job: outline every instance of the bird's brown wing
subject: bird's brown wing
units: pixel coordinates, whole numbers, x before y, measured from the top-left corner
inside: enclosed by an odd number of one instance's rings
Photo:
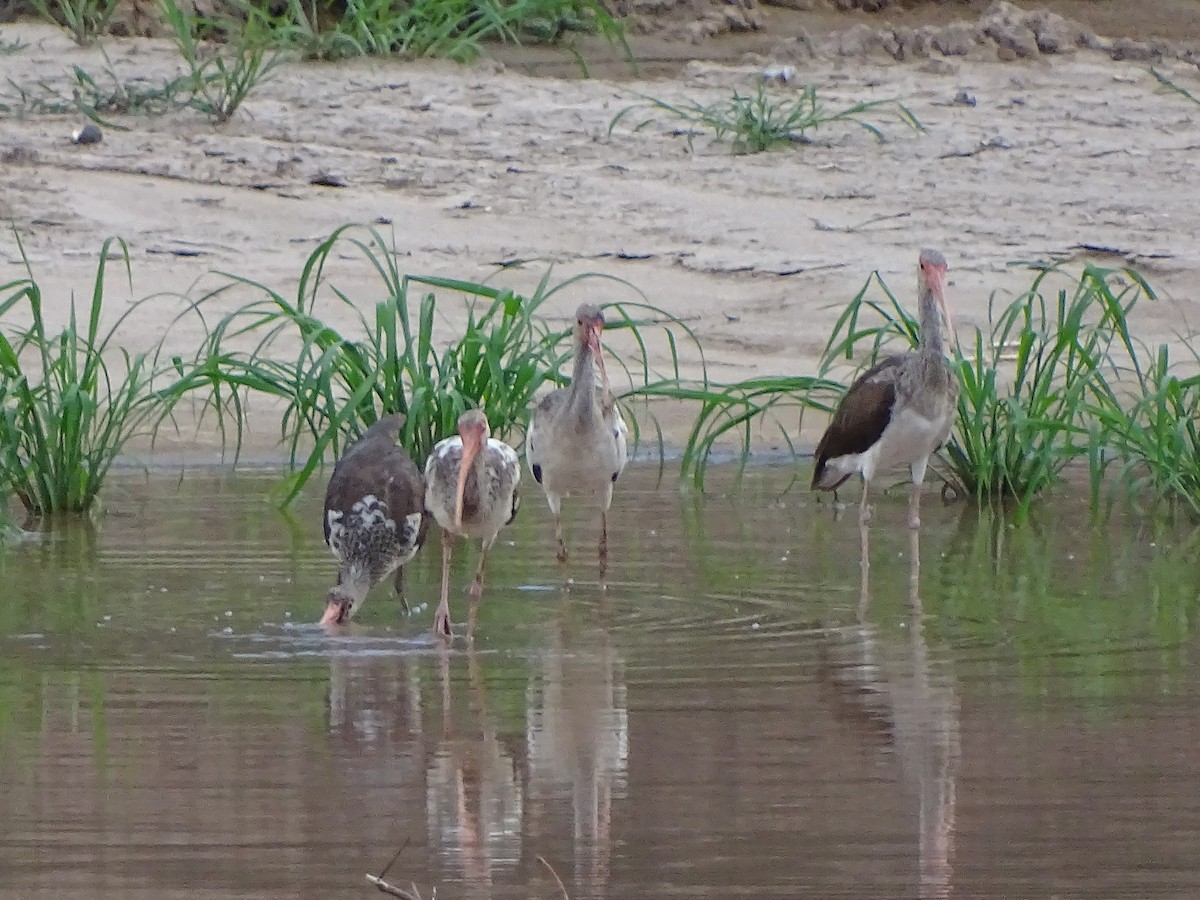
[[[389,475],[384,499],[391,517],[399,525],[406,516],[419,513],[423,516],[416,544],[419,548],[423,543],[429,526],[430,515],[424,506],[424,478],[404,449],[395,445],[381,465]]]
[[[890,421],[896,397],[896,375],[906,356],[892,356],[876,364],[861,375],[846,392],[835,411],[829,426],[818,443],[814,456],[815,463],[812,487],[817,489],[829,460],[837,457],[864,452],[876,442]]]
[[[382,419],[350,447],[336,465],[327,486],[323,519],[323,532],[327,544],[330,536],[329,511],[349,513],[355,503],[369,494],[387,505],[391,517],[398,522],[411,513],[422,512],[424,488],[421,474],[404,449],[395,443],[399,426],[393,421],[382,425]]]

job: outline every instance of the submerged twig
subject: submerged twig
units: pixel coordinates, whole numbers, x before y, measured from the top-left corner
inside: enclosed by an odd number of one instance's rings
[[[393,857],[385,867],[379,874],[378,878],[382,879],[388,872],[398,859],[410,843],[410,839],[406,837],[404,841]]]
[[[555,870],[545,858],[539,855],[536,858],[549,872],[559,887],[563,900],[570,900],[569,895],[561,879]]]
[[[414,884],[412,892],[410,892],[392,885],[377,876],[367,873],[365,877],[369,883],[373,884],[380,892],[386,894],[406,900],[422,900],[422,899]]]
[[[413,883],[411,892],[394,886],[383,880],[384,877],[399,858],[409,844],[409,838],[406,838],[400,847],[378,876],[367,873],[365,877],[369,883],[373,885],[382,893],[406,900],[422,900],[419,892]]]

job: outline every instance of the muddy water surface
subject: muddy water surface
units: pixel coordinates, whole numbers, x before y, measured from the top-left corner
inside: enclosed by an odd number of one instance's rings
[[[1046,507],[1022,527],[961,506],[927,502],[916,571],[900,494],[881,501],[872,525],[870,582],[863,592],[856,518],[813,504],[783,470],[754,471],[737,490],[722,472],[705,498],[655,486],[652,470],[634,471],[617,494],[611,587],[600,592],[594,576],[594,521],[576,508],[569,524],[576,554],[563,574],[553,561],[550,525],[534,489],[494,554],[475,647],[442,648],[430,635],[439,554],[425,552],[409,575],[410,600],[425,607],[406,620],[387,591],[377,588],[354,626],[333,637],[312,626],[333,570],[320,537],[317,489],[286,517],[267,502],[268,474],[122,476],[96,529],[68,528],[0,554],[0,898],[325,898],[375,896],[366,880],[408,842],[387,880],[441,898],[559,897],[538,856],[552,863],[573,898],[1200,897],[1200,672],[1193,660],[1200,546],[1192,533],[1128,518],[1093,530],[1084,511]],[[474,553],[461,548],[455,561],[459,621]]]

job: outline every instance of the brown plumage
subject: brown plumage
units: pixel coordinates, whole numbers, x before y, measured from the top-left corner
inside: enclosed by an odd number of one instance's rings
[[[411,560],[424,541],[430,518],[424,507],[424,483],[420,472],[397,440],[405,417],[398,413],[385,416],[369,427],[336,463],[327,488],[323,519],[324,539],[339,562],[337,582],[329,592],[322,624],[341,624],[348,620],[362,603],[371,588],[395,570],[395,590],[408,611],[403,595],[403,566]]]
[[[864,526],[871,516],[867,502],[869,483],[877,470],[904,464],[909,466],[913,485],[910,497],[909,525],[918,528],[920,493],[929,458],[949,438],[959,391],[958,380],[944,354],[939,312],[953,331],[944,293],[945,258],[937,251],[923,250],[919,262],[920,345],[917,351],[888,357],[862,374],[845,393],[816,449],[812,489],[835,490],[853,474],[860,473],[864,482],[859,521]]]

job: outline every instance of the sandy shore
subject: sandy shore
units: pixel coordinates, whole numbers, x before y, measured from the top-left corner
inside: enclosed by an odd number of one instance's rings
[[[671,77],[617,81],[525,76],[487,63],[476,67],[377,60],[283,66],[230,123],[217,128],[195,113],[121,120],[129,131],[108,130],[102,143],[78,147],[68,140],[77,122],[63,117],[5,118],[0,131],[0,216],[16,225],[46,296],[50,320],[62,323],[71,293],[86,299],[103,238],[117,234],[129,242],[134,287],[114,278],[109,313],[118,314],[129,299],[162,293],[127,330],[127,347],[136,350],[163,331],[181,307],[176,295],[195,296],[222,271],[253,277],[285,293],[293,291],[306,257],[325,236],[344,222],[375,223],[395,244],[406,272],[495,281],[529,291],[552,263],[556,279],[594,271],[626,279],[654,303],[686,318],[703,342],[711,378],[726,381],[770,373],[811,373],[838,312],[876,268],[906,298],[912,295],[917,249],[938,246],[951,261],[950,293],[960,337],[985,324],[989,295],[1022,289],[1030,277],[1010,264],[1023,259],[1135,264],[1160,292],[1160,302],[1140,308],[1133,329],[1143,342],[1175,341],[1195,325],[1200,279],[1200,215],[1191,186],[1200,149],[1200,107],[1159,91],[1147,65],[1085,52],[1015,64],[961,59],[894,64],[862,59],[811,61],[797,74],[831,105],[899,97],[928,129],[921,135],[884,116],[885,144],[852,125],[816,133],[813,144],[737,158],[702,136],[689,145],[667,118],[635,132],[636,116],[608,135],[610,120],[642,94],[673,102],[714,101],[753,87],[763,63],[692,63]],[[56,29],[26,23],[4,27],[5,38],[20,37],[32,46],[0,60],[6,77],[20,84],[63,78],[72,63],[98,73],[105,64],[98,51],[77,49]],[[158,79],[177,69],[170,45],[153,39],[114,39],[105,46],[116,72]],[[347,253],[331,280],[365,307],[378,299],[378,281]],[[560,294],[554,310],[565,317],[581,299],[618,300],[633,294],[600,281]],[[0,238],[0,282],[21,276],[12,231]],[[199,332],[183,327],[169,337],[169,349],[189,353]],[[1197,81],[1195,68],[1165,62],[1160,68],[1188,85]],[[347,328],[352,316],[328,305],[330,319]],[[316,186],[318,176],[331,176],[343,187]],[[227,308],[247,298],[242,291],[220,301]],[[528,260],[497,275],[497,262]],[[441,326],[449,335],[459,321],[451,314]],[[954,102],[965,91],[976,105]],[[274,427],[256,433],[268,444]]]

